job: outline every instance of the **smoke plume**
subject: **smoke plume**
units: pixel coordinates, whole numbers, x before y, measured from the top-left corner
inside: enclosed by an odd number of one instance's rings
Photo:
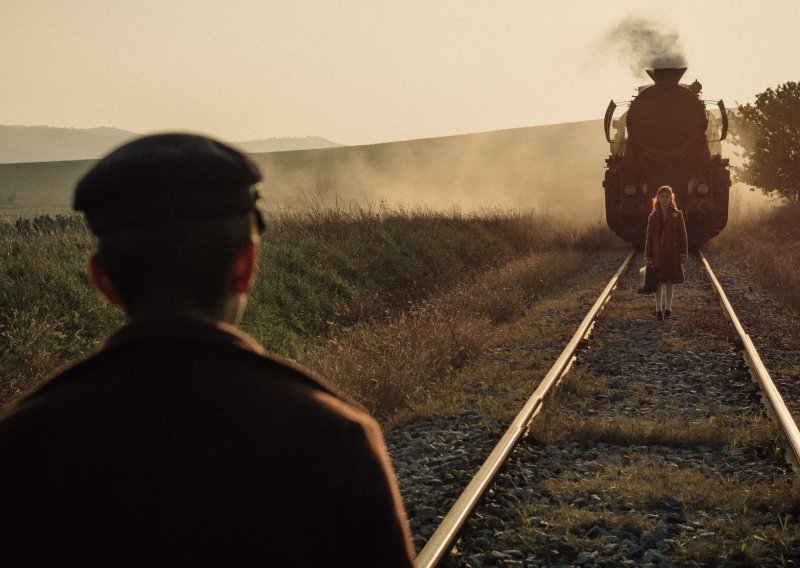
[[[687,66],[687,61],[682,49],[677,32],[662,33],[656,29],[656,23],[643,18],[628,17],[607,33],[606,40],[608,45],[616,49],[621,58],[626,61],[636,76],[642,76],[644,69],[667,68],[679,68]]]

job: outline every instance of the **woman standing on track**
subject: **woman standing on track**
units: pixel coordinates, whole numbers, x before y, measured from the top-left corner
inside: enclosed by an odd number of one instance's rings
[[[684,283],[684,267],[688,254],[688,240],[682,211],[678,210],[672,188],[666,185],[659,188],[652,202],[652,208],[648,221],[644,253],[648,264],[655,265],[658,283],[655,294],[656,316],[659,321],[671,317],[671,307],[675,284]]]

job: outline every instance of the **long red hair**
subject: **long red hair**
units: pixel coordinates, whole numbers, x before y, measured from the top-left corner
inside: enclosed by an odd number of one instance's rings
[[[658,197],[663,193],[669,194],[671,198],[669,208],[674,211],[678,211],[677,205],[675,199],[675,195],[671,187],[667,185],[662,185],[664,186],[659,187],[655,195],[652,200],[652,204],[651,213],[655,213],[658,209],[659,206],[658,201]]]

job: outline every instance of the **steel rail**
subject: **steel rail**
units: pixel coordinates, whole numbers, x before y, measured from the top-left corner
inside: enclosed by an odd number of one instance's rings
[[[783,433],[786,443],[787,453],[786,457],[796,473],[800,473],[800,432],[785,404],[780,394],[762,361],[751,339],[744,329],[737,317],[734,310],[702,251],[698,251],[699,256],[716,291],[725,310],[727,316],[733,325],[743,345],[745,360],[750,370],[751,375],[760,385],[765,403],[778,423]]]
[[[592,307],[563,351],[485,461],[420,552],[415,563],[416,568],[428,568],[436,566],[450,550],[463,525],[483,495],[487,490],[535,416],[542,408],[544,397],[567,371],[574,360],[574,354],[580,343],[590,332],[596,318],[608,300],[620,277],[624,273],[635,253],[631,251]]]

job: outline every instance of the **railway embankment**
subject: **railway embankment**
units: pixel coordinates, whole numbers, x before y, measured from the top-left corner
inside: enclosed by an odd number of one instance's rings
[[[662,322],[655,320],[652,297],[635,294],[637,258],[598,320],[592,338],[585,342],[573,367],[497,480],[467,524],[445,566],[784,566],[800,562],[800,490],[781,453],[776,426],[769,420],[700,262],[693,257],[687,265],[687,283],[677,288],[672,319]],[[501,382],[514,376],[489,375],[488,370],[518,366],[517,373],[527,375],[531,392],[543,374],[534,363],[536,353],[559,353],[562,338],[540,333],[543,324],[574,328],[602,286],[583,284],[578,290],[563,289],[587,299],[573,304],[553,298],[533,307],[520,324],[530,326],[530,335],[486,354],[498,364],[481,366],[487,373],[482,383],[472,378],[467,389],[480,385],[482,392],[464,394],[464,411],[400,426],[386,434],[418,547],[422,546],[502,434],[509,421],[475,401],[492,398],[496,391],[509,407],[517,403]],[[796,418],[797,370],[800,363],[795,320],[724,253],[712,247],[707,256]],[[585,273],[609,276],[620,259],[599,256],[586,263]],[[522,402],[507,410],[513,415]]]

